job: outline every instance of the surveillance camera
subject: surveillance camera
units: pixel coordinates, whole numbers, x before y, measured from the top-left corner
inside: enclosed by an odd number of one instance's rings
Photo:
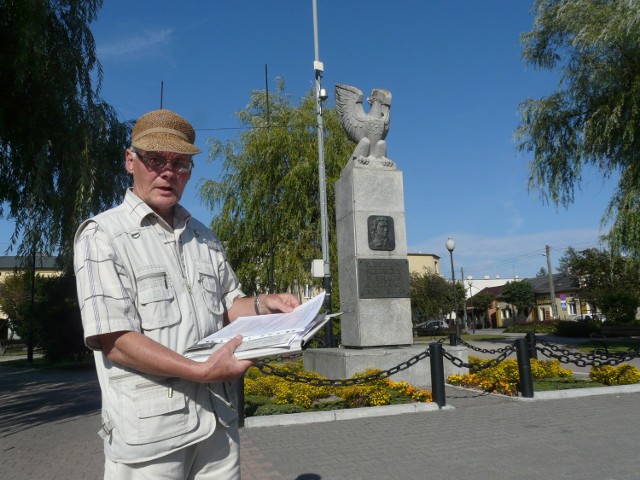
[[[318,96],[321,102],[327,100],[328,96],[327,91],[323,88],[321,88],[318,95]]]

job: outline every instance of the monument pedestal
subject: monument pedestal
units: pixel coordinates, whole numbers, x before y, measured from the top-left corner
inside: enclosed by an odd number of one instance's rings
[[[423,352],[428,349],[428,345],[418,345],[392,348],[386,347],[360,349],[338,348],[311,349],[304,351],[303,358],[304,370],[314,371],[323,376],[330,379],[350,378],[354,375],[370,368],[377,368],[381,370],[387,370],[396,366]],[[407,369],[399,372],[389,378],[393,381],[405,381],[414,386],[423,388],[431,386],[431,373],[430,358],[425,358]],[[455,357],[460,358],[464,363],[468,363],[467,348],[458,346],[447,346],[446,351]],[[443,364],[445,380],[449,375],[469,373],[467,369],[459,368],[445,359]]]
[[[378,166],[363,165],[351,159],[344,169],[336,185],[336,223],[338,250],[338,263],[342,344],[347,347],[371,347],[411,345],[413,341],[408,264],[406,243],[404,202],[402,173],[397,169]]]

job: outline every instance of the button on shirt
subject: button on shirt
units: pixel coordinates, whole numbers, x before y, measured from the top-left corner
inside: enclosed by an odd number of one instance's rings
[[[212,395],[206,385],[138,373],[112,362],[101,353],[95,337],[103,334],[122,331],[137,331],[179,353],[223,326],[223,314],[242,293],[237,277],[228,263],[220,242],[212,232],[180,206],[176,206],[173,229],[129,189],[122,204],[83,223],[76,234],[74,249],[74,265],[86,344],[89,348],[94,349],[98,374],[103,392],[103,431],[106,455],[114,461],[135,462],[156,458],[206,437],[215,427],[214,409],[222,421],[231,415],[232,399],[228,399],[222,384],[209,385]]]

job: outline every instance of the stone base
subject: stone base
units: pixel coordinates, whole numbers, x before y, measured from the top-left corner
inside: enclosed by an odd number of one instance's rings
[[[303,359],[304,369],[308,371],[314,371],[323,376],[330,379],[350,378],[355,374],[370,368],[376,368],[382,370],[387,370],[400,364],[428,349],[428,345],[420,346],[384,347],[359,349],[339,348],[309,349],[303,352]],[[417,387],[431,387],[431,374],[430,357],[427,357],[408,368],[397,373],[389,378],[394,381],[406,381],[410,384]],[[453,356],[461,359],[464,363],[468,362],[467,348],[458,346],[445,346],[445,350]],[[445,358],[443,360],[445,381],[450,374],[464,374],[469,372],[467,368],[458,368]]]

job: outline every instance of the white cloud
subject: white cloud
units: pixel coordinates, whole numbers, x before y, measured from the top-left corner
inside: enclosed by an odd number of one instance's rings
[[[513,201],[510,201],[503,204],[503,207],[505,211],[505,215],[504,217],[509,226],[507,234],[512,235],[518,231],[524,225],[524,220],[518,209]]]
[[[531,234],[496,236],[484,236],[465,233],[444,233],[409,246],[408,251],[412,253],[418,252],[435,254],[441,257],[441,274],[450,275],[450,263],[449,253],[445,246],[446,238],[451,237],[457,242],[453,253],[456,275],[460,275],[460,268],[463,267],[465,277],[471,275],[481,279],[484,275],[507,277],[520,276],[521,278],[534,276],[541,267],[546,268],[545,246],[550,245],[552,270],[556,270],[558,260],[569,246],[579,249],[598,247],[600,231],[593,229],[577,229],[540,232]]]
[[[162,29],[138,31],[133,35],[126,38],[119,37],[117,41],[96,46],[98,57],[102,60],[118,59],[119,60],[130,60],[150,56],[161,56],[166,55],[168,47],[171,44],[174,30],[170,28],[160,28]]]

